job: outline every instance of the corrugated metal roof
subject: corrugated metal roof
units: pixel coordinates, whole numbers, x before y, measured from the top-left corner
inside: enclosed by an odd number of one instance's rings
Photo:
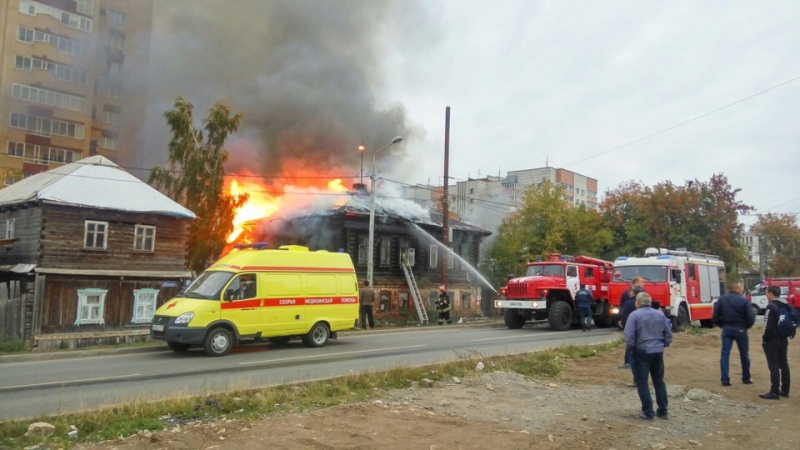
[[[36,264],[16,264],[14,265],[4,265],[0,266],[0,271],[7,272],[13,272],[23,274],[32,272],[35,267],[36,269]]]
[[[31,176],[0,190],[0,206],[38,201],[55,204],[167,215],[179,217],[196,218],[195,214],[121,168],[105,157],[97,155]]]

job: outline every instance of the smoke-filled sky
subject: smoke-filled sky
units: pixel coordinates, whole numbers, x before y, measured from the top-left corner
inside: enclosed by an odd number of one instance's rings
[[[599,180],[600,194],[632,179],[651,185],[663,181],[708,180],[714,173],[724,173],[742,201],[757,208],[757,212],[799,213],[800,205],[797,170],[800,159],[800,1],[699,1],[647,2],[635,1],[433,0],[359,1],[261,0],[174,0],[155,2],[152,59],[155,77],[150,86],[150,164],[164,164],[168,137],[162,115],[180,94],[195,104],[198,118],[219,98],[246,115],[238,134],[230,140],[231,172],[247,170],[262,176],[321,170],[344,176],[359,174],[360,156],[356,148],[363,143],[373,151],[400,135],[405,139],[377,157],[384,177],[410,184],[442,183],[445,107],[451,106],[450,175],[457,180],[545,166],[563,167]],[[364,162],[367,174],[372,163],[369,150]]]

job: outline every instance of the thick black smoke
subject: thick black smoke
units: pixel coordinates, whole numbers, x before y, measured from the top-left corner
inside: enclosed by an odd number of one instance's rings
[[[278,0],[171,0],[155,2],[150,68],[148,124],[146,130],[147,151],[142,153],[136,163],[142,167],[165,164],[169,137],[163,113],[171,108],[176,96],[182,95],[195,105],[195,117],[201,119],[212,102],[223,99],[245,117],[236,137],[230,140],[228,173],[247,171],[259,175],[272,176],[296,173],[298,169],[344,176],[359,174],[360,157],[357,148],[362,143],[374,150],[400,134],[408,142],[413,136],[402,106],[382,96],[385,58],[381,57],[391,38],[391,2],[379,0],[360,1]],[[396,145],[386,152],[403,152],[403,145]]]

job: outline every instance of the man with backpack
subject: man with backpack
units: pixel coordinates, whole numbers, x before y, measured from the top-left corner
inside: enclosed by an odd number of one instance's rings
[[[788,398],[790,391],[790,371],[788,361],[788,339],[794,338],[798,321],[797,312],[789,305],[785,299],[780,298],[781,291],[779,286],[771,285],[767,287],[766,295],[769,301],[765,313],[765,325],[762,344],[766,358],[770,376],[771,387],[768,393],[760,395],[761,399],[778,400],[782,397]]]

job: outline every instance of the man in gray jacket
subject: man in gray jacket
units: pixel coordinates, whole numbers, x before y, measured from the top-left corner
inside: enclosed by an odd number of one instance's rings
[[[624,331],[626,346],[632,353],[632,369],[642,407],[642,411],[638,415],[639,420],[652,421],[655,416],[664,419],[668,419],[668,402],[666,386],[664,379],[664,349],[672,343],[672,334],[663,314],[651,307],[652,301],[650,295],[645,292],[638,293],[635,300],[637,309],[628,316]],[[648,384],[648,378],[652,378],[653,385],[656,396],[657,410],[653,411],[653,403]]]

